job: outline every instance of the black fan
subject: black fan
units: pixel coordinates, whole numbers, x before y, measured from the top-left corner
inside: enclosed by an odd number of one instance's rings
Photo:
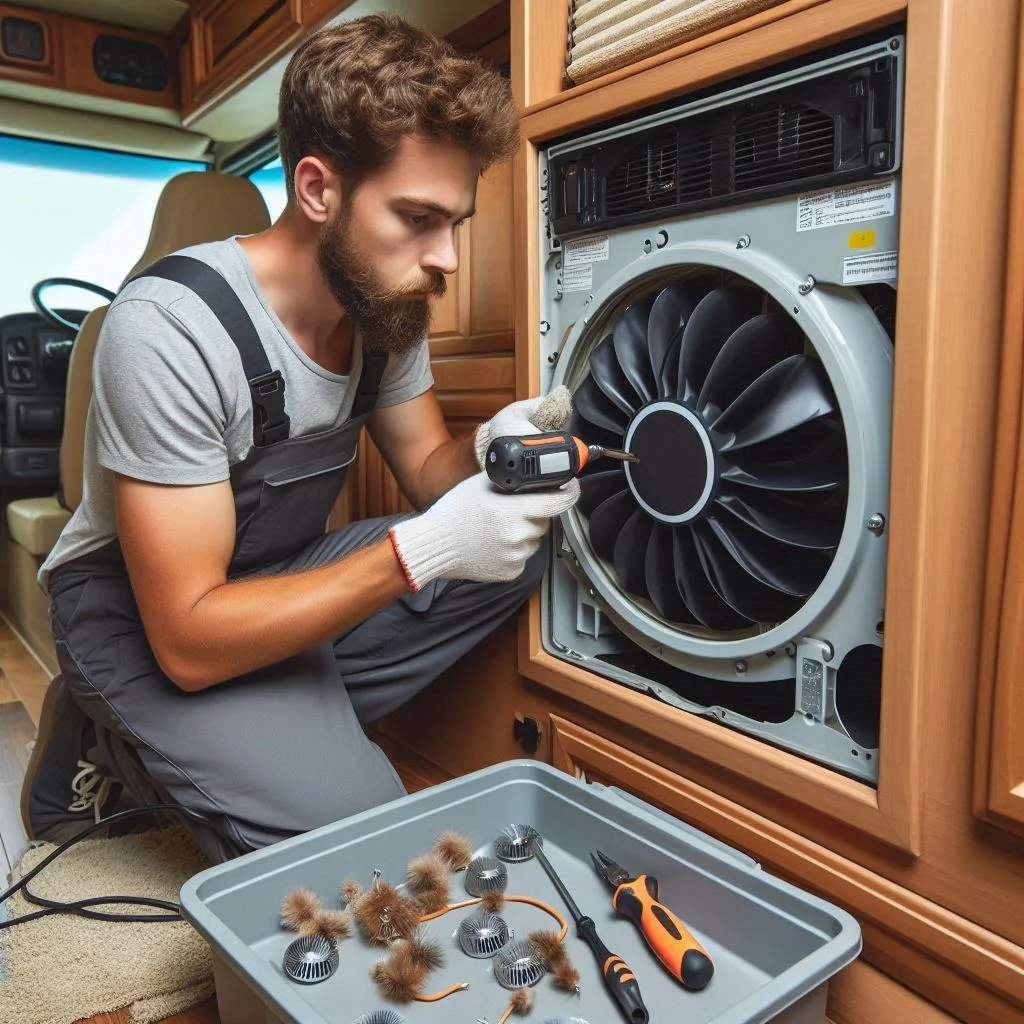
[[[672,284],[628,307],[590,355],[589,372],[574,394],[574,431],[588,442],[632,450],[640,462],[622,467],[599,461],[584,472],[579,510],[588,522],[591,547],[611,566],[623,590],[650,603],[669,622],[727,631],[780,622],[792,615],[819,586],[835,555],[845,516],[848,468],[843,427],[835,397],[819,359],[805,352],[805,337],[792,318],[766,301],[765,293],[747,284],[725,283],[704,276]]]

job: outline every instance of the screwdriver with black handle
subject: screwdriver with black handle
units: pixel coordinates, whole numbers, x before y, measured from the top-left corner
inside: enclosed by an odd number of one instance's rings
[[[649,1024],[650,1016],[642,998],[638,983],[632,970],[620,956],[611,952],[598,936],[595,922],[588,916],[583,915],[547,858],[540,843],[528,836],[526,840],[528,850],[541,864],[565,903],[576,925],[577,934],[591,949],[595,955],[606,986],[628,1021],[638,1024]]]
[[[566,483],[581,472],[586,465],[598,458],[605,457],[628,462],[638,462],[637,457],[631,453],[587,443],[578,437],[565,432],[552,431],[520,436],[505,436],[494,439],[489,445],[485,459],[485,466],[488,477],[498,489],[507,493],[519,493],[552,489]]]

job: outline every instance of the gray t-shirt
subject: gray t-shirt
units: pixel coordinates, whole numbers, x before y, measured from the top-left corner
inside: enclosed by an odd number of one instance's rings
[[[83,500],[40,570],[39,581],[44,589],[51,569],[101,547],[117,536],[114,491],[114,473],[145,481],[173,485],[199,485],[227,480],[232,466],[247,457],[253,442],[251,397],[238,350],[209,308],[189,288],[160,278],[141,278],[124,287],[110,306],[99,334],[93,369],[93,393],[86,424]],[[357,333],[348,376],[333,373],[316,364],[295,343],[262,294],[243,247],[233,238],[181,250],[219,270],[237,293],[256,328],[272,367],[283,375],[291,438],[321,431],[342,423],[349,415],[362,367],[362,345]],[[404,356],[390,358],[382,380],[377,408],[399,404],[423,394],[433,384],[426,339]]]

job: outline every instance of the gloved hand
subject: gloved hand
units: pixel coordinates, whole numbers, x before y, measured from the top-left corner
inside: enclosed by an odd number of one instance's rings
[[[577,501],[581,491],[575,478],[562,487],[549,491],[515,494],[497,492],[484,473],[480,473],[461,482],[420,515],[401,521],[388,532],[412,590],[417,591],[434,578],[455,578],[486,582],[515,580],[523,571],[527,560],[538,548],[552,518],[570,509]]]
[[[480,425],[475,436],[475,445],[478,465],[483,469],[487,450],[492,440],[504,436],[518,436],[562,429],[572,413],[571,393],[564,385],[560,385],[546,396],[517,401],[503,408],[490,420]]]

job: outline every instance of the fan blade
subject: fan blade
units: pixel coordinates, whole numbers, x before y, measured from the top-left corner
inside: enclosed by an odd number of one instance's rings
[[[835,412],[836,406],[825,372],[818,360],[798,354],[786,359],[767,370],[739,396],[711,426],[716,433],[734,435],[720,446],[722,451],[738,450],[773,438]]]
[[[697,400],[696,407],[704,416],[705,422],[712,422],[754,381],[775,364],[803,351],[804,335],[788,315],[780,313],[757,314],[744,323],[730,336],[713,363]]]
[[[738,629],[750,624],[722,600],[709,579],[704,560],[699,551],[692,528],[676,528],[673,532],[673,554],[677,585],[685,603],[702,625],[711,629],[726,630]]]
[[[693,281],[669,285],[659,293],[651,309],[647,331],[652,369],[659,386],[659,396],[664,397],[674,396],[678,374],[678,359],[683,327],[691,315],[701,295],[700,287]]]
[[[734,494],[719,494],[715,503],[740,521],[784,544],[819,550],[832,550],[838,546],[843,527],[844,509],[838,502],[803,502],[768,491],[752,492],[744,497]]]
[[[610,562],[614,560],[615,543],[621,530],[636,508],[635,500],[630,490],[625,490],[608,498],[595,508],[589,519],[590,540],[595,553]]]
[[[647,338],[647,328],[650,303],[645,301],[635,303],[626,309],[615,325],[612,336],[615,354],[625,375],[644,402],[652,400],[658,392],[652,368]]]
[[[760,312],[762,297],[758,290],[748,287],[722,285],[715,288],[702,298],[694,310],[683,331],[675,397],[692,406],[719,352],[730,336],[745,322]]]
[[[575,412],[585,421],[601,428],[620,435],[624,434],[629,418],[627,414],[613,404],[597,386],[592,377],[588,376],[573,394],[573,404]]]
[[[597,345],[590,358],[590,374],[597,386],[617,408],[630,415],[642,404],[640,397],[629,382],[618,361],[614,347],[613,335],[609,335]]]
[[[712,584],[725,602],[749,623],[771,623],[780,622],[787,618],[800,607],[801,601],[764,585],[744,571],[721,544],[715,533],[705,524],[697,524],[699,530],[694,531],[697,548]]]
[[[730,557],[751,577],[766,587],[795,597],[806,598],[819,586],[832,560],[827,554],[809,549],[788,547],[742,524],[734,522],[724,523],[711,516],[706,522]]]
[[[811,492],[828,490],[845,484],[847,478],[845,461],[839,462],[834,454],[823,448],[801,459],[759,464],[754,466],[734,464],[721,474],[721,480],[748,487],[771,491],[796,492]]]
[[[614,495],[627,489],[627,482],[624,472],[619,468],[615,468],[580,477],[581,494],[576,506],[582,514],[589,517],[599,505]]]
[[[654,605],[662,616],[671,622],[687,624],[695,624],[697,620],[687,607],[678,588],[674,569],[673,532],[669,527],[654,523],[645,558],[645,574],[649,596]]]
[[[641,508],[636,508],[623,527],[614,545],[613,562],[617,574],[625,589],[631,594],[645,598],[649,596],[645,575],[645,558],[653,525],[649,516]]]

